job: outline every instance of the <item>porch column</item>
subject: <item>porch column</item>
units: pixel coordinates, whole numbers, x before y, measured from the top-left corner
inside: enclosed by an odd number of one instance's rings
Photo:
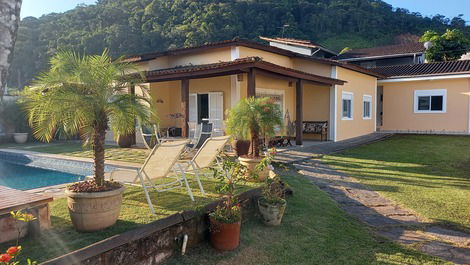
[[[189,79],[182,79],[181,82],[181,111],[183,115],[182,133],[182,137],[187,138],[189,135],[188,120],[189,122]]]
[[[256,96],[256,76],[255,72],[253,68],[250,68],[249,72],[247,73],[248,77],[247,82],[247,98]]]
[[[296,145],[302,145],[303,141],[302,129],[303,113],[302,114],[303,108],[302,102],[303,100],[303,87],[301,79],[298,79],[296,83],[296,134]]]
[[[136,144],[136,135],[135,128],[134,130],[129,136],[131,139],[131,144],[134,145]],[[135,95],[136,94],[135,90],[135,86],[133,83],[128,89],[128,93],[132,95]],[[136,126],[136,119],[134,122],[134,129]]]

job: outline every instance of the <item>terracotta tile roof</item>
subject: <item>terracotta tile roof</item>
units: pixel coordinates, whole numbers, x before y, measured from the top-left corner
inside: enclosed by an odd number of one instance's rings
[[[353,49],[347,52],[336,57],[335,59],[342,60],[351,60],[370,57],[390,56],[394,55],[407,54],[421,53],[425,51],[423,44],[418,42],[414,42],[416,43],[412,43],[393,45],[383,46],[371,48],[357,49]]]
[[[401,65],[395,66],[381,67],[370,69],[371,70],[386,76],[388,78],[393,78],[412,77],[423,76],[444,75],[457,74],[470,73],[470,60],[461,60],[459,61],[429,63],[409,65]]]
[[[159,52],[136,55],[132,55],[125,57],[125,60],[129,62],[142,62],[152,60],[164,56],[176,55],[194,53],[210,49],[235,46],[243,46],[266,51],[290,57],[300,58],[324,64],[340,66],[361,73],[378,77],[382,77],[380,74],[358,66],[335,60],[324,58],[318,58],[297,53],[249,40],[239,39],[234,39],[232,40],[228,40],[210,43],[198,46],[174,49]]]
[[[329,84],[343,84],[346,82],[341,80],[317,75],[282,66],[264,61],[259,57],[247,57],[232,61],[198,65],[191,65],[172,68],[149,71],[145,73],[146,77],[150,80],[155,77],[176,76],[176,75],[180,76],[186,74],[189,76],[194,73],[202,72],[207,73],[212,70],[225,70],[231,73],[238,69],[240,71],[253,67],[274,72],[294,78],[298,78],[322,83]],[[239,68],[234,68],[235,65]],[[218,72],[223,74],[223,71]],[[212,75],[215,72],[211,72]]]

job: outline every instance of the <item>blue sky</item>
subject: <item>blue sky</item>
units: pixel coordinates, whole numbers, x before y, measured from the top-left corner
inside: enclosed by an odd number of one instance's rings
[[[470,22],[470,0],[444,0],[446,1],[438,0],[384,0],[395,7],[402,7],[408,9],[413,12],[419,12],[424,15],[431,16],[439,13],[451,18],[462,13],[464,14],[464,19]],[[73,8],[79,4],[83,3],[87,4],[91,4],[95,3],[95,0],[23,0],[22,17],[31,16],[39,17],[41,15],[53,12],[63,12]]]

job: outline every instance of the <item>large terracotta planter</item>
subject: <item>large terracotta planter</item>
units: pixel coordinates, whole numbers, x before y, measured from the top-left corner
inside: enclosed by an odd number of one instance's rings
[[[239,157],[239,160],[242,165],[246,166],[249,173],[256,172],[258,176],[258,178],[254,179],[249,179],[249,181],[264,182],[269,175],[270,170],[267,167],[260,171],[257,171],[256,166],[265,158],[263,157],[254,157],[243,156]]]
[[[235,151],[237,156],[239,157],[245,155],[246,155],[249,153],[250,143],[252,143],[248,140],[235,140],[232,142],[232,146]]]
[[[65,191],[67,198],[70,217],[74,226],[77,231],[86,232],[98,231],[111,226],[115,224],[119,216],[122,202],[122,196],[124,189],[124,186],[116,190],[101,192],[73,192],[69,190]]]
[[[13,135],[14,141],[18,144],[23,144],[27,142],[28,138],[28,133],[14,133]]]
[[[120,135],[117,140],[119,147],[124,148],[129,148],[134,144],[134,140],[133,135]]]
[[[278,226],[280,225],[287,205],[285,200],[283,204],[272,204],[268,203],[261,198],[262,199],[258,200],[258,204],[259,210],[263,218],[263,220],[266,225],[273,226]]]
[[[222,223],[218,221],[213,218],[210,218],[210,225],[211,229],[210,236],[210,240],[213,247],[218,250],[227,251],[236,249],[239,246],[240,240],[241,221],[232,224]]]

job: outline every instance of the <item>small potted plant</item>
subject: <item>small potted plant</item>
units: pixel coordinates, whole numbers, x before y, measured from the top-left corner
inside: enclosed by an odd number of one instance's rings
[[[21,106],[21,102],[14,100],[16,101],[6,101],[1,103],[0,108],[0,124],[1,122],[6,129],[12,132],[14,141],[18,144],[22,144],[27,143],[30,129],[27,122],[26,115]]]
[[[263,160],[264,156],[260,154],[260,135],[267,137],[273,136],[275,133],[275,128],[282,125],[282,115],[278,105],[273,103],[270,98],[258,98],[252,97],[241,100],[235,107],[230,110],[229,117],[227,123],[227,128],[229,133],[245,140],[250,140],[249,154],[239,157],[240,162],[247,167],[250,174],[256,173],[258,176],[260,181],[264,180],[269,174],[269,170],[266,168],[260,172],[256,172],[256,166]]]
[[[285,186],[281,181],[279,177],[276,177],[272,179],[266,179],[265,183],[262,190],[262,195],[258,201],[259,210],[263,218],[264,224],[272,226],[276,226],[280,225],[287,205],[285,198]]]
[[[209,214],[210,226],[210,240],[213,247],[218,250],[222,250],[226,251],[235,249],[239,246],[242,215],[242,209],[235,195],[237,183],[244,180],[246,173],[246,168],[235,160],[228,157],[222,158],[221,168],[214,168],[214,176],[219,179],[221,183],[217,188],[218,191],[223,194],[223,201],[217,206],[215,210]]]
[[[51,69],[37,78],[33,86],[24,92],[24,103],[34,135],[37,139],[48,142],[52,140],[59,131],[67,136],[80,134],[86,144],[92,145],[94,157],[94,174],[93,179],[75,183],[69,186],[66,190],[69,212],[73,224],[78,231],[90,232],[100,230],[113,225],[119,217],[124,189],[123,185],[119,183],[105,180],[105,139],[107,131],[111,129],[116,136],[129,134],[134,132],[136,119],[141,124],[148,124],[154,115],[150,104],[151,100],[145,87],[141,87],[143,96],[127,93],[130,86],[144,82],[140,74],[130,75],[126,73],[138,73],[135,67],[119,58],[114,61],[105,50],[102,55],[88,56],[81,56],[73,52],[64,51],[57,54],[51,60]]]

